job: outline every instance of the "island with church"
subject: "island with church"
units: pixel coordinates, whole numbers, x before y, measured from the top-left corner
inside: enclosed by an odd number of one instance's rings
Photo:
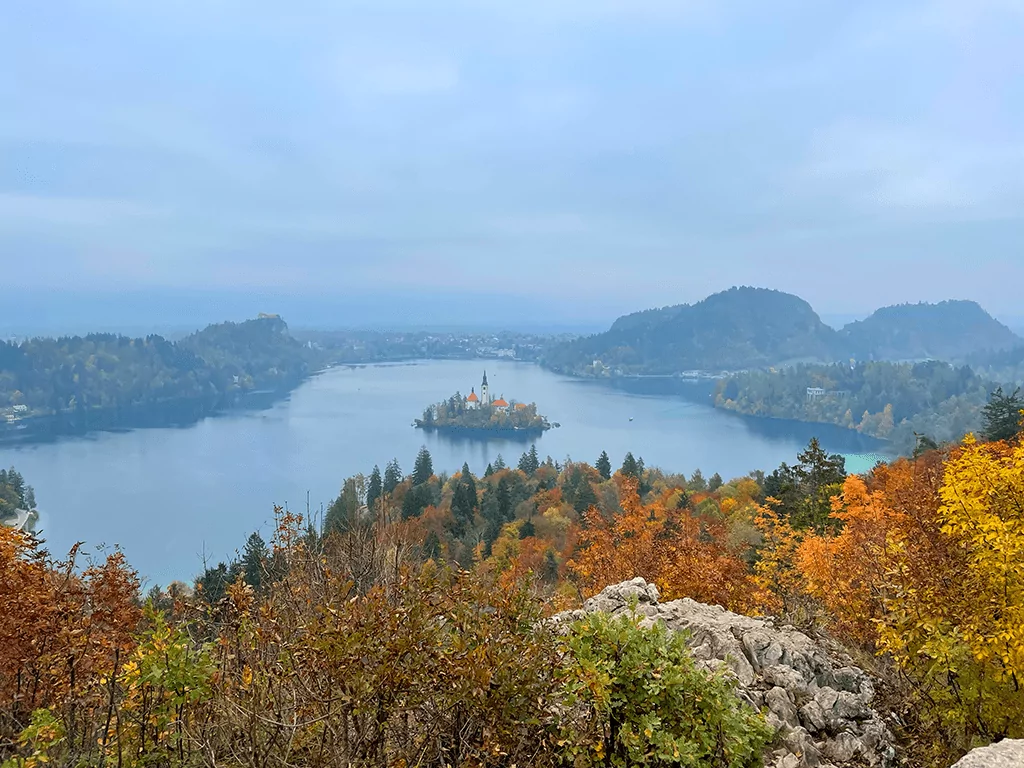
[[[506,400],[503,394],[496,398],[492,397],[485,370],[479,395],[473,386],[468,397],[457,393],[447,399],[426,408],[421,418],[415,420],[414,426],[429,431],[440,431],[470,435],[497,434],[513,437],[531,437],[557,426],[538,413],[535,403],[522,403],[512,399]]]

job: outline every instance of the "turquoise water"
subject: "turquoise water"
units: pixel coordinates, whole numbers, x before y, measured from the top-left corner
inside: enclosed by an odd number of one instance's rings
[[[868,472],[879,462],[884,462],[891,461],[893,457],[889,455],[878,453],[845,453],[846,465],[847,472],[851,474],[863,474]]]

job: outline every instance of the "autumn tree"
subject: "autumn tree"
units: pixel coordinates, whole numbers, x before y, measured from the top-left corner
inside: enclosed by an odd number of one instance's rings
[[[742,559],[726,545],[725,527],[720,520],[709,519],[665,504],[665,498],[659,498],[646,505],[641,502],[636,478],[623,477],[621,481],[621,503],[623,512],[609,519],[593,508],[586,515],[587,526],[581,531],[578,549],[567,567],[588,594],[595,593],[605,586],[640,576],[656,584],[663,595],[670,599],[687,596],[697,600],[724,605],[737,609],[748,608],[753,602],[754,584]]]
[[[907,686],[900,698],[906,705],[901,715],[924,735],[921,762],[946,766],[976,744],[1024,734],[1024,690],[1019,686],[1024,669],[1024,532],[1024,448],[1001,443],[979,444],[970,438],[947,458],[938,450],[876,467],[866,481],[850,476],[832,506],[839,527],[805,537],[797,558],[807,591],[826,607],[836,629],[849,639],[873,645],[896,663]]]

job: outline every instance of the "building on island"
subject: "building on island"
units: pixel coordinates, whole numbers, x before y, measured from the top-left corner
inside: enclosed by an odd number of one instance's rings
[[[503,409],[509,408],[509,404],[501,395],[498,399],[492,400],[491,398],[486,371],[484,371],[481,386],[481,392],[479,396],[475,391],[475,388],[471,388],[471,392],[465,399],[466,408],[471,410],[486,406],[487,407]]]

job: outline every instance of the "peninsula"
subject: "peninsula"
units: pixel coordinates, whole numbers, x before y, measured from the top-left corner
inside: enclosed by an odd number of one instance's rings
[[[484,372],[479,395],[473,387],[468,397],[457,393],[447,399],[426,408],[421,419],[415,420],[415,427],[431,431],[441,431],[468,434],[481,433],[526,436],[537,435],[554,426],[544,417],[539,414],[535,403],[523,403],[505,399],[503,395],[493,398],[490,392],[486,372]]]

